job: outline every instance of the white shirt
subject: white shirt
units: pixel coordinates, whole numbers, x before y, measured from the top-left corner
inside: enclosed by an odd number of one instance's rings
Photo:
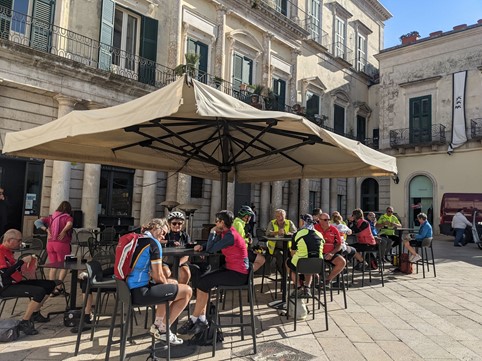
[[[452,222],[452,228],[457,229],[464,229],[468,226],[472,226],[472,223],[468,221],[466,217],[461,212],[457,212],[453,217]]]

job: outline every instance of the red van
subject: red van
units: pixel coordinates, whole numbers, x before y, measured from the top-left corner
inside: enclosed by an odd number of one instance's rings
[[[472,223],[473,219],[473,213],[474,209],[480,210],[482,211],[482,193],[445,193],[442,198],[440,210],[440,234],[452,235],[451,224],[452,219],[457,210],[463,208],[464,210],[464,214]],[[477,215],[477,223],[482,221],[482,212]]]

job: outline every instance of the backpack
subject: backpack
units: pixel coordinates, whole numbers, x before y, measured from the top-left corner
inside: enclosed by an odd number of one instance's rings
[[[409,260],[409,254],[407,253],[402,253],[400,256],[399,268],[402,273],[408,274],[412,274],[413,272],[413,266],[411,262]]]
[[[209,306],[209,311],[207,317],[208,327],[204,329],[204,331],[193,335],[190,341],[194,344],[201,346],[208,346],[212,345],[213,340],[214,336],[214,327],[212,327],[213,319],[216,309],[215,305],[211,302]],[[217,331],[216,343],[223,342],[224,340],[224,336],[222,331],[219,327]]]
[[[122,280],[126,280],[129,274],[131,273],[133,264],[133,256],[137,246],[138,239],[143,236],[135,233],[128,233],[119,238],[118,243],[116,247],[114,267],[114,275],[116,279]]]
[[[19,322],[18,320],[4,319],[6,320],[0,320],[0,342],[9,342],[17,340],[19,336],[19,330],[18,326]]]

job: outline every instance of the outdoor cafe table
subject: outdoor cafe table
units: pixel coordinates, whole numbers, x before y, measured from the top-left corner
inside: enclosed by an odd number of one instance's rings
[[[399,227],[401,228],[396,228],[396,233],[400,240],[399,246],[399,253],[398,251],[399,256],[399,258],[403,251],[403,233],[405,232],[410,233],[414,233],[416,229],[412,228],[407,228]]]
[[[79,261],[69,261],[48,263],[38,266],[41,267],[46,268],[63,269],[71,271],[71,282],[70,297],[69,310],[73,310],[76,309],[77,282],[78,276],[78,271],[86,270],[86,264]]]
[[[281,265],[281,282],[282,298],[277,300],[272,301],[268,303],[268,306],[277,309],[282,310],[286,310],[286,304],[287,294],[286,296],[287,288],[287,282],[290,282],[287,280],[286,259],[287,261],[289,251],[288,246],[289,242],[292,241],[292,237],[264,236],[264,239],[267,241],[282,242],[283,248],[283,254],[282,258],[283,260],[283,265]]]
[[[187,256],[191,257],[194,256],[211,256],[215,255],[220,256],[220,254],[216,254],[208,253],[204,251],[195,251],[194,248],[183,247],[179,246],[180,247],[162,247],[162,256],[169,256],[174,258],[176,260],[173,263],[171,271],[172,273],[172,277],[177,280],[178,279],[179,265],[181,258]]]

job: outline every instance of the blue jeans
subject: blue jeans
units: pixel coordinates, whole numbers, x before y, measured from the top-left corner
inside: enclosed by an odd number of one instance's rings
[[[458,243],[463,244],[464,244],[464,235],[465,229],[457,228],[454,229],[455,233],[454,245],[456,246]]]

